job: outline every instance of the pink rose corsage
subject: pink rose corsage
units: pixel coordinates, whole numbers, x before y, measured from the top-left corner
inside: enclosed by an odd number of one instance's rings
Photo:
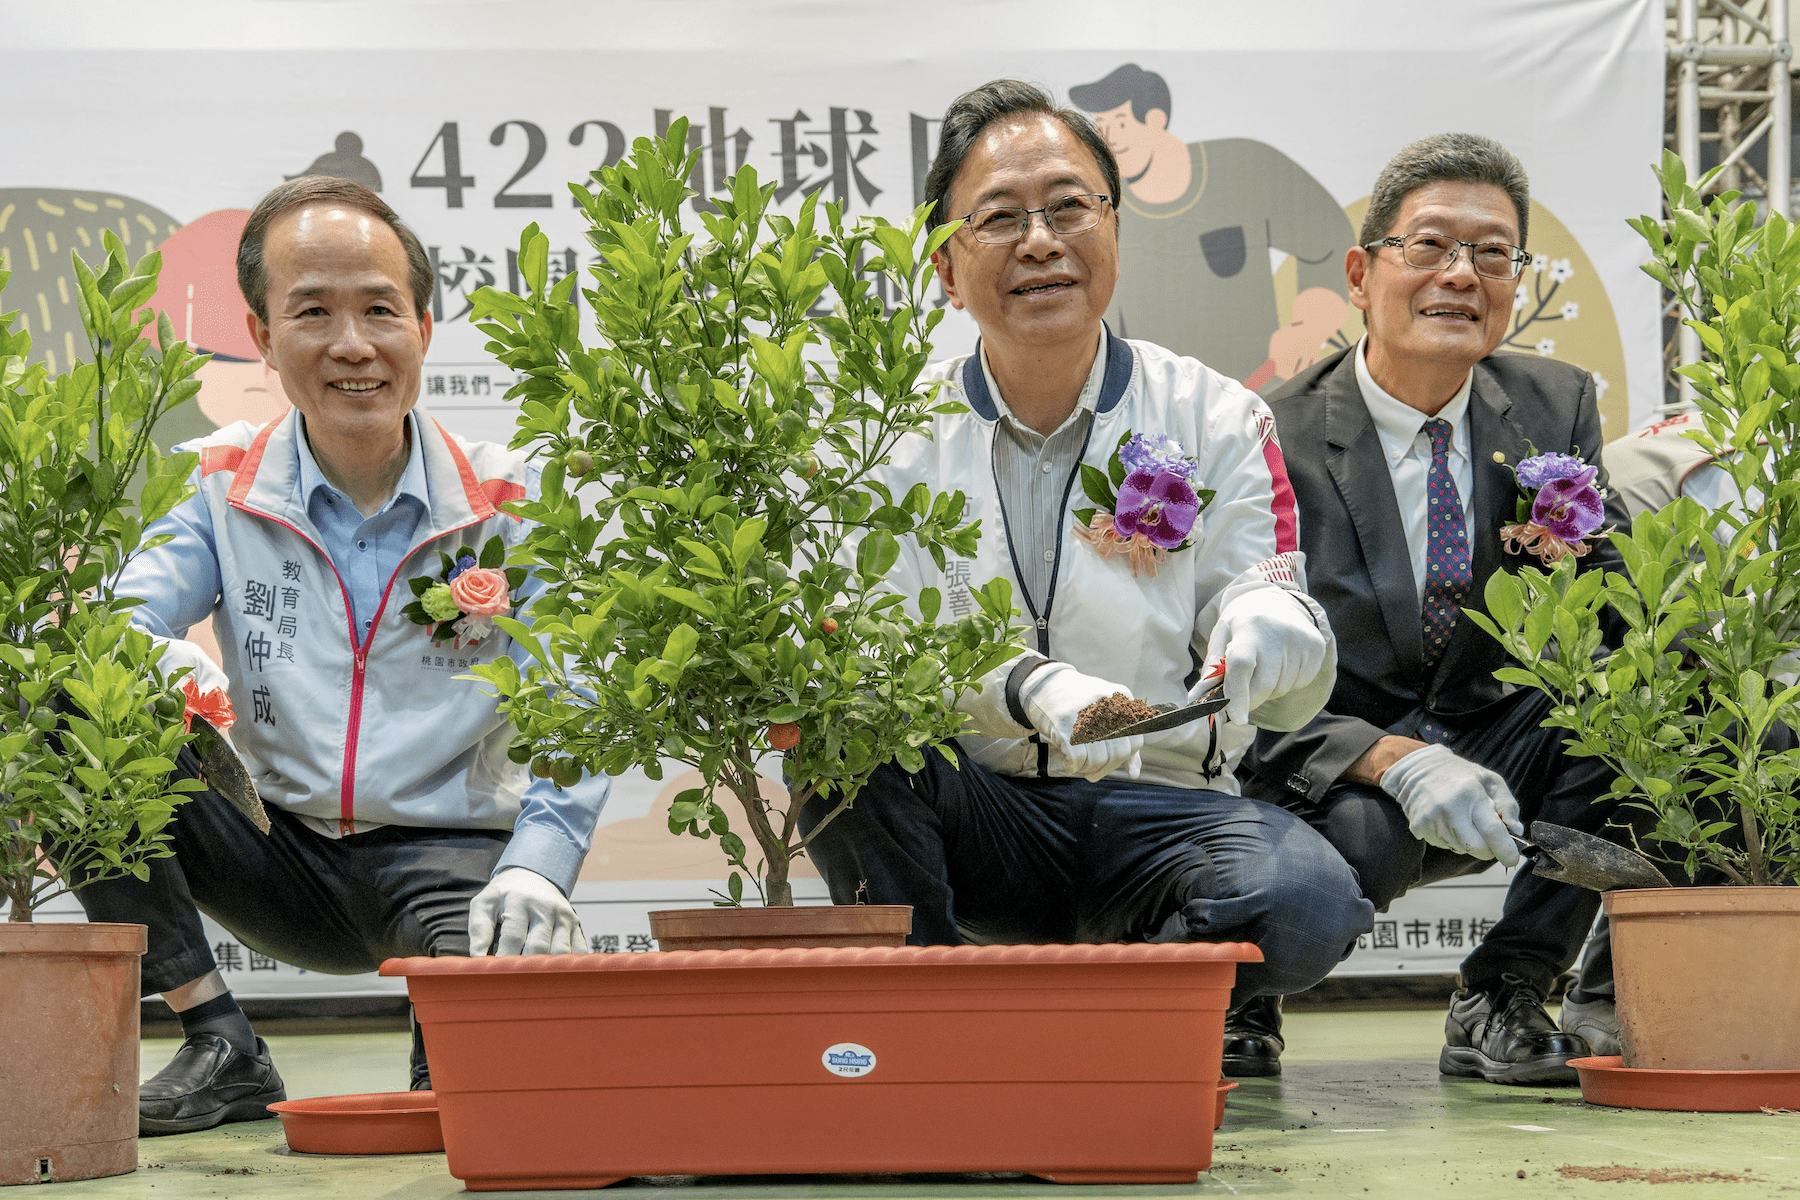
[[[517,604],[512,593],[524,582],[528,571],[522,567],[502,568],[507,548],[500,537],[494,536],[477,552],[464,545],[454,558],[440,551],[443,568],[439,575],[414,577],[408,582],[415,599],[401,611],[415,623],[431,627],[431,638],[435,643],[451,639],[456,647],[478,644],[494,632],[492,617],[510,612]]]

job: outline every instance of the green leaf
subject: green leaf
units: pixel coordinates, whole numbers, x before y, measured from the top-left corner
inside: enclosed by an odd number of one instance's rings
[[[1120,453],[1133,435],[1128,429],[1119,439],[1114,448],[1113,454],[1109,458],[1107,465],[1107,474],[1112,487],[1122,486],[1127,477],[1127,473]]]
[[[663,661],[678,667],[684,667],[691,659],[699,641],[698,632],[690,625],[683,623],[670,631],[661,655]]]
[[[668,585],[657,585],[654,590],[658,594],[675,601],[709,618],[716,617],[717,612],[714,606],[693,591]]]
[[[1080,469],[1083,492],[1094,504],[1111,513],[1117,508],[1117,497],[1106,474],[1088,463],[1082,463]]]
[[[885,579],[897,560],[899,553],[899,544],[893,535],[884,530],[873,530],[864,536],[857,550],[857,569],[866,579]]]
[[[761,548],[766,522],[762,517],[753,517],[741,523],[733,534],[731,546],[731,554],[734,566],[741,573],[752,556]]]

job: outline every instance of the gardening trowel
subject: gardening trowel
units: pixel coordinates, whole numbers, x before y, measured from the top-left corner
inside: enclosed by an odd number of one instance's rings
[[[193,712],[191,728],[195,736],[193,744],[203,765],[205,781],[266,835],[270,832],[270,822],[253,781],[233,748],[222,733],[203,716]]]
[[[1114,729],[1083,737],[1070,738],[1071,745],[1138,735],[1145,735],[1172,729],[1218,712],[1227,706],[1228,701],[1223,694],[1222,680],[1193,703],[1181,706],[1166,703],[1154,705],[1157,715]]]
[[[1635,852],[1599,837],[1549,822],[1536,821],[1528,829],[1530,840],[1515,838],[1530,860],[1532,870],[1542,878],[1568,883],[1599,892],[1622,888],[1664,888],[1673,886],[1656,866]]]

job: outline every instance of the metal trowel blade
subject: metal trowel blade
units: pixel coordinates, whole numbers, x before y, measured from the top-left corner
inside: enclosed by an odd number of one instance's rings
[[[193,744],[203,764],[207,783],[266,835],[270,832],[270,822],[254,783],[237,754],[221,732],[202,716],[193,713],[191,730],[196,735]]]
[[[1634,851],[1596,836],[1548,822],[1533,822],[1528,831],[1531,842],[1539,852],[1531,868],[1542,878],[1568,883],[1599,892],[1623,888],[1664,888],[1673,886],[1657,867]]]

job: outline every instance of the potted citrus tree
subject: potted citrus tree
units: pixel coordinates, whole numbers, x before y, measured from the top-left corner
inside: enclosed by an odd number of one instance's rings
[[[913,610],[884,585],[903,538],[913,538],[939,561],[973,554],[978,524],[964,521],[962,493],[892,495],[870,476],[903,437],[924,431],[943,402],[917,380],[928,360],[928,336],[944,313],[923,301],[935,250],[951,227],[926,234],[923,209],[903,228],[875,218],[853,223],[810,195],[791,220],[771,211],[773,189],[746,167],[699,217],[703,230],[685,228],[693,156],[682,126],[574,190],[600,257],[579,305],[574,274],[547,288],[547,238],[532,225],[518,250],[528,296],[483,289],[474,308],[498,358],[521,373],[518,445],[537,446],[545,463],[541,498],[511,507],[537,526],[514,555],[549,581],[530,626],[507,625],[541,663],[522,673],[509,659],[480,667],[519,731],[514,754],[549,776],[687,764],[702,781],[673,800],[670,829],[718,841],[729,869],[722,903],[737,906],[750,886],[768,910],[792,905],[789,864],[806,849],[798,812],[818,796],[839,812],[883,761],[922,770],[924,750],[951,739],[963,721],[953,702],[978,677],[1015,653],[1010,585],[1002,579],[971,589],[973,604],[952,616],[934,590]],[[600,341],[584,344],[579,313],[592,312]],[[790,782],[784,798],[765,779],[779,768]]]
[[[672,828],[719,841],[731,873],[716,914],[731,918],[855,915],[875,906],[793,906],[787,867],[806,847],[795,817],[808,801],[838,813],[884,759],[914,770],[961,727],[955,696],[1013,654],[1009,585],[973,587],[966,605],[929,593],[912,609],[883,585],[902,538],[914,538],[941,562],[970,556],[978,534],[959,495],[888,494],[869,477],[902,437],[924,431],[942,400],[918,382],[938,314],[923,302],[931,251],[945,234],[844,217],[809,198],[791,219],[770,212],[772,189],[742,170],[687,230],[691,158],[684,120],[575,192],[600,258],[578,309],[573,275],[548,287],[545,238],[527,228],[518,252],[529,295],[478,292],[475,305],[500,359],[521,372],[519,444],[537,445],[545,464],[541,499],[510,506],[537,524],[515,558],[548,581],[530,622],[506,625],[541,665],[522,672],[506,659],[481,668],[519,729],[514,755],[552,777],[682,762],[703,780],[674,801]],[[430,1050],[449,1169],[473,1188],[596,1187],[629,1175],[1026,1169],[1073,1182],[1192,1182],[1210,1159],[1221,1026],[1236,962],[1260,957],[1252,945],[902,946],[907,909],[884,944],[831,945],[831,930],[784,934],[785,948],[721,948],[632,955],[396,960],[381,969],[406,978]],[[694,1103],[730,1106],[734,1117],[692,1137]],[[581,314],[592,314],[600,341],[583,343]],[[781,763],[788,799],[763,780]],[[739,1105],[753,1090],[778,1102]],[[749,886],[766,904],[738,906]]]
[[[1655,254],[1644,269],[1673,292],[1707,350],[1705,361],[1681,369],[1694,383],[1704,426],[1693,435],[1735,486],[1740,501],[1707,509],[1686,496],[1611,533],[1628,573],[1575,575],[1572,561],[1492,577],[1485,593],[1490,621],[1470,611],[1520,662],[1501,677],[1545,691],[1555,703],[1547,723],[1568,730],[1572,752],[1600,757],[1618,773],[1611,795],[1641,810],[1640,846],[1695,881],[1721,880],[1724,886],[1610,892],[1604,898],[1612,923],[1624,1069],[1708,1072],[1800,1071],[1800,887],[1800,756],[1790,732],[1800,728],[1800,693],[1791,670],[1800,631],[1800,289],[1800,229],[1776,214],[1755,228],[1756,209],[1729,192],[1706,201],[1671,153],[1658,171],[1671,216],[1633,221]],[[1628,629],[1615,648],[1602,651],[1599,618],[1609,605]],[[1789,1103],[1764,1091],[1738,1097],[1750,1106]]]
[[[191,377],[202,362],[163,325],[161,354],[142,334],[151,316],[134,312],[154,293],[160,257],[150,253],[132,264],[110,233],[98,273],[76,256],[73,265],[91,358],[54,377],[41,364],[27,365],[32,342],[11,313],[0,313],[0,892],[10,919],[0,925],[0,1025],[10,1032],[0,1053],[0,1094],[8,1098],[8,1116],[0,1125],[0,1184],[76,1178],[129,1172],[136,1164],[138,959],[145,947],[143,926],[31,921],[35,909],[71,883],[144,872],[147,858],[167,853],[164,826],[196,781],[171,781],[175,757],[188,740],[183,694],[159,666],[162,650],[128,623],[130,599],[113,595],[107,584],[144,540],[143,529],[184,497],[193,455],[160,456],[149,437],[156,420],[199,389]]]

